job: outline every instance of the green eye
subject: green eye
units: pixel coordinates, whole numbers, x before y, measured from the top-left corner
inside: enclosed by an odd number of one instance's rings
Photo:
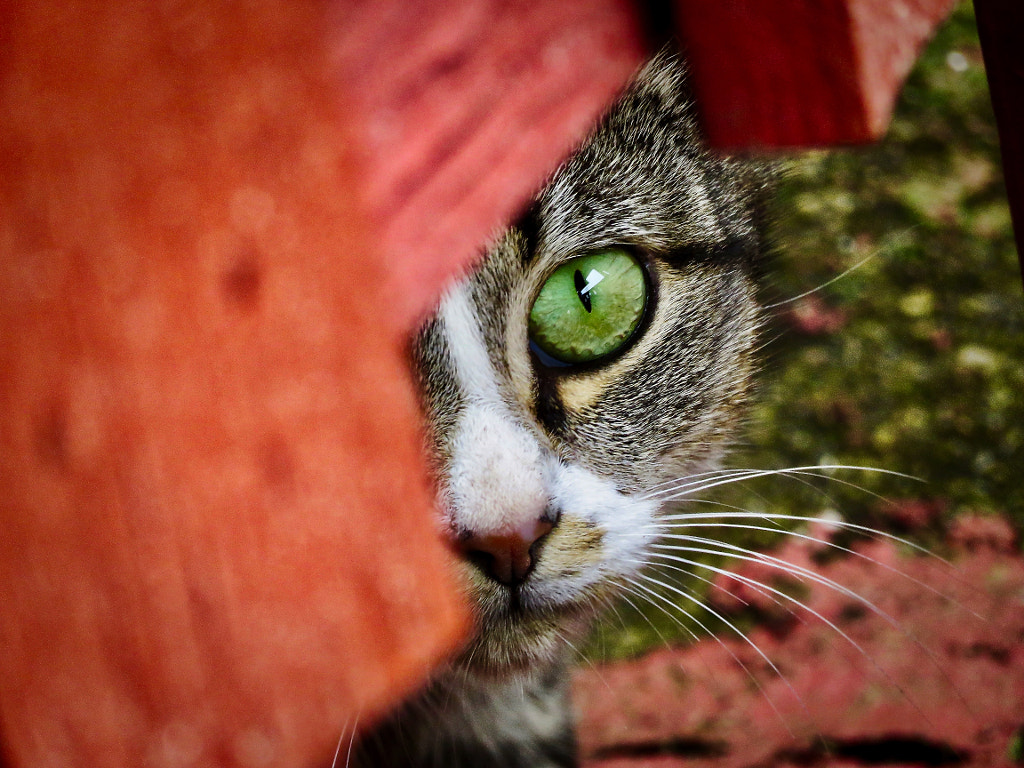
[[[611,249],[575,258],[556,269],[545,282],[535,300],[529,316],[529,337],[545,353],[558,361],[571,364],[590,362],[614,353],[628,342],[636,330],[643,316],[647,298],[647,284],[644,271],[638,260],[624,250]]]

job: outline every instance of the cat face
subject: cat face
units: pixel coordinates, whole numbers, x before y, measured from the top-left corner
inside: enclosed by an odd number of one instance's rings
[[[699,146],[678,60],[663,55],[650,64],[578,154],[557,172],[518,226],[506,231],[476,271],[450,290],[417,338],[414,357],[427,411],[443,528],[464,556],[462,565],[475,617],[475,632],[459,663],[482,674],[503,675],[554,659],[645,560],[661,504],[647,495],[661,484],[714,466],[731,434],[748,390],[758,319],[751,272],[762,250],[758,216],[766,178],[756,167],[709,155]]]

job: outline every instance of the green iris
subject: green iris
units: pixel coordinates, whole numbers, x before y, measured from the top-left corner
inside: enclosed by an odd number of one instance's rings
[[[594,361],[618,351],[631,339],[643,316],[647,297],[647,285],[643,268],[634,256],[621,249],[611,249],[574,258],[556,269],[545,282],[535,300],[529,316],[529,337],[542,351],[561,362],[573,364]]]

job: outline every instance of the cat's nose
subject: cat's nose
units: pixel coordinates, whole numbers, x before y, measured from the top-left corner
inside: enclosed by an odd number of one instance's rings
[[[460,546],[465,557],[474,564],[486,575],[504,585],[513,586],[521,584],[529,574],[534,565],[537,545],[550,533],[554,526],[549,517],[545,516],[509,532],[481,535],[470,532],[461,539]]]

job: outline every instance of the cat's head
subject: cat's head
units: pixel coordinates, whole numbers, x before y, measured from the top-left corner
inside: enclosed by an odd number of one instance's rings
[[[663,483],[712,467],[729,439],[748,391],[758,320],[752,273],[762,248],[759,222],[765,183],[758,167],[710,155],[700,145],[677,58],[662,55],[649,65],[577,155],[558,171],[519,224],[504,235],[475,272],[451,290],[417,339],[415,357],[428,415],[443,525],[462,554],[477,629],[460,663],[480,672],[501,674],[534,666],[558,655],[562,647],[644,562],[661,503],[644,495]]]

